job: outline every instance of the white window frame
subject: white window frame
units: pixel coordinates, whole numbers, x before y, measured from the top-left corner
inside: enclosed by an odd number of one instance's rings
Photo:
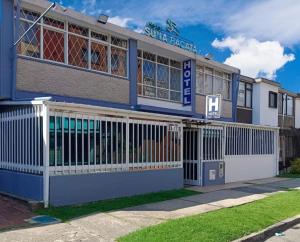
[[[180,91],[175,90],[171,89],[171,69],[179,70],[180,71],[180,75],[181,81],[182,83],[182,67],[183,63],[179,61],[177,61],[181,63],[181,68],[179,68],[175,67],[170,64],[171,59],[167,57],[161,56],[168,59],[168,65],[161,63],[157,61],[157,57],[162,55],[159,55],[146,51],[139,49],[138,51],[142,52],[141,53],[141,57],[137,56],[137,59],[141,61],[141,79],[142,77],[141,83],[137,82],[137,90],[140,86],[141,88],[141,94],[137,92],[138,96],[153,99],[171,102],[174,103],[182,103],[182,85],[180,85]],[[144,62],[143,53],[147,52],[152,54],[155,55],[155,61],[150,60],[146,59],[145,60],[151,63],[155,64],[155,86],[144,84],[144,79],[143,81],[144,76],[143,69]],[[157,84],[157,66],[160,65],[167,67],[168,69],[169,88],[158,87]],[[154,88],[156,89],[155,94],[155,97],[154,97],[143,95],[143,88],[144,86]],[[158,90],[157,89],[160,89],[167,90],[169,95],[167,100],[163,98],[158,98],[157,95]],[[175,92],[180,93],[180,101],[171,100],[170,98],[171,96],[171,92]]]
[[[28,58],[41,59],[50,62],[74,67],[85,70],[90,70],[94,72],[102,73],[110,75],[128,79],[129,75],[129,42],[127,38],[121,37],[117,35],[113,35],[104,31],[99,31],[95,29],[87,27],[82,23],[78,23],[65,20],[51,16],[45,16],[64,23],[64,29],[59,28],[48,25],[44,23],[42,18],[41,22],[36,24],[40,27],[40,48],[39,52],[40,56],[39,58],[23,55],[18,53],[19,56],[25,56]],[[64,62],[60,62],[52,60],[44,59],[43,55],[44,51],[43,34],[43,29],[46,29],[64,34]],[[69,64],[68,55],[68,41],[69,35],[76,36],[88,40],[88,59],[87,68],[77,66]],[[97,70],[91,68],[91,42],[98,43],[107,46],[107,58],[108,72],[101,71]],[[126,75],[124,76],[112,74],[111,69],[111,47],[121,49],[126,51]],[[74,33],[68,31],[69,24],[77,25],[88,30],[88,36],[85,36]],[[127,41],[127,46],[126,48],[115,45],[111,43],[111,36]],[[94,32],[108,36],[107,42],[96,39],[91,37],[91,32]],[[31,24],[35,22],[21,17],[20,18],[20,22],[26,22]],[[37,12],[31,10],[23,9],[30,12],[37,13]]]

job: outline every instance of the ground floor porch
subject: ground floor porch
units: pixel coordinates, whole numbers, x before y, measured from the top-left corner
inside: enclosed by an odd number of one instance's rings
[[[278,129],[263,126],[190,119],[184,117],[115,109],[86,105],[56,102],[49,100],[36,100],[29,102],[2,102],[0,116],[0,137],[1,141],[0,154],[0,191],[14,196],[43,202],[46,205],[60,206],[133,195],[182,188],[185,184],[206,186],[253,179],[272,177],[278,174]]]

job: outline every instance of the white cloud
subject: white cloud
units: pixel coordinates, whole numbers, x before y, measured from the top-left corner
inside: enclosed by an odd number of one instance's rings
[[[288,62],[295,60],[295,56],[292,54],[284,54],[284,47],[282,47],[278,41],[270,41],[260,42],[254,38],[248,39],[244,37],[238,37],[236,38],[228,37],[221,40],[216,39],[212,42],[212,46],[219,49],[224,49],[228,48],[233,53],[225,60],[225,64],[231,65],[241,69],[241,74],[246,75],[252,77],[262,76],[273,80],[276,76],[276,71],[284,66]]]
[[[108,22],[109,22],[122,27],[127,27],[129,22],[133,19],[129,18],[123,18],[119,16],[115,16],[113,17],[109,17]]]
[[[266,0],[264,1],[253,1],[251,4],[247,5],[240,10],[228,17],[223,27],[227,33],[241,34],[245,36],[256,38],[262,40],[276,40],[285,45],[292,45],[300,43],[300,23],[299,19],[300,7],[300,0]]]

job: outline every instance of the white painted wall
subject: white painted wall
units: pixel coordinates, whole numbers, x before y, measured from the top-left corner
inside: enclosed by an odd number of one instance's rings
[[[278,109],[276,108],[270,108],[269,105],[269,91],[275,92],[278,93],[278,86],[277,86],[262,82],[254,83],[253,90],[253,124],[263,125],[277,127],[278,125]]]
[[[272,177],[276,176],[277,170],[276,172],[277,167],[276,162],[276,155],[249,155],[245,156],[225,156],[225,183],[250,180],[266,178]]]
[[[300,128],[300,98],[296,98],[295,101],[295,128]]]

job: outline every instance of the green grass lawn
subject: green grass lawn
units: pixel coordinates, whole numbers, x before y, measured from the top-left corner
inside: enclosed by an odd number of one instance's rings
[[[278,175],[278,177],[289,178],[300,178],[300,174],[285,173]]]
[[[98,212],[105,212],[139,205],[156,202],[168,200],[183,197],[192,195],[199,194],[199,192],[197,192],[185,189],[180,189],[178,190],[174,190],[162,192],[152,193],[147,194],[121,198],[100,201],[79,205],[73,206],[55,207],[51,207],[47,209],[41,209],[36,211],[37,214],[42,215],[47,215],[55,217],[61,219],[62,221],[66,221],[74,218]]]
[[[147,241],[197,241],[206,242],[231,241],[240,238],[253,232],[259,231],[286,218],[294,216],[300,213],[300,191],[295,190],[276,194],[264,199],[236,207],[228,208],[206,213],[201,215],[192,216],[168,221],[158,225],[146,228],[118,239],[122,242]]]

